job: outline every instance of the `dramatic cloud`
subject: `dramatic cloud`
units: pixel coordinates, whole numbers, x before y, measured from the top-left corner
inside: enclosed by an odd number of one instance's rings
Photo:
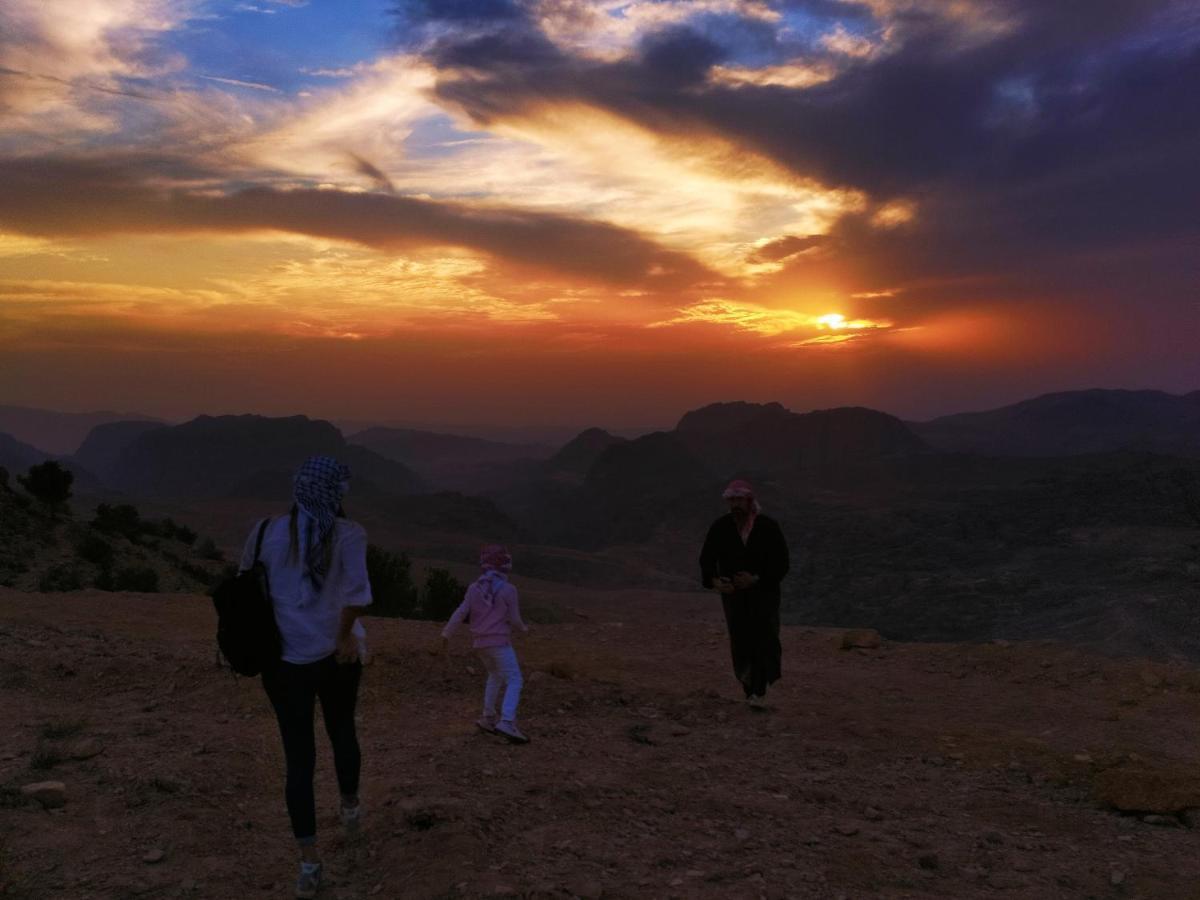
[[[23,383],[0,384],[0,399],[13,400],[47,371],[37,346],[65,365],[72,353],[133,354],[147,335],[179,357],[208,351],[188,335],[268,333],[280,355],[328,343],[330,359],[369,358],[381,378],[404,339],[426,343],[421,370],[456,378],[451,360],[514,366],[513,387],[566,399],[571,391],[653,393],[660,405],[731,395],[802,402],[931,403],[939,391],[1011,401],[1027,390],[1106,384],[1193,389],[1197,386],[1200,111],[1200,7],[1180,0],[382,0],[374,6],[263,0],[215,5],[203,0],[11,0],[0,6],[0,338]],[[77,361],[71,370],[101,391],[103,373]],[[149,372],[161,357],[137,352]]]
[[[473,248],[518,265],[601,280],[680,288],[713,276],[687,256],[662,249],[637,234],[605,224],[549,214],[511,210],[475,208],[412,198],[331,190],[250,188],[230,194],[156,189],[121,169],[85,163],[48,160],[0,160],[0,178],[7,186],[0,198],[0,225],[34,236],[275,230],[348,241],[382,249],[435,245]]]

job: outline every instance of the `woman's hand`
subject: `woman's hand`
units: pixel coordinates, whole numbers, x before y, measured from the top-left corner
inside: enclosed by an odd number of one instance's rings
[[[733,583],[728,577],[721,576],[713,579],[713,583],[716,590],[723,595],[733,593],[736,589]]]
[[[336,661],[341,664],[350,664],[359,660],[359,647],[357,638],[352,634],[339,638],[336,650]]]

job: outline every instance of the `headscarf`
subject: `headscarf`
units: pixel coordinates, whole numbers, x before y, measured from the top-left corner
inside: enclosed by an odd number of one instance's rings
[[[305,516],[301,517],[303,527],[302,544],[307,576],[316,587],[320,587],[327,573],[327,552],[341,507],[341,501],[348,489],[350,471],[348,467],[334,458],[326,456],[312,456],[302,465],[294,477],[294,500]]]
[[[744,522],[738,525],[739,534],[744,544],[748,542],[756,518],[761,511],[761,507],[755,497],[754,489],[750,483],[744,480],[738,479],[731,482],[722,494],[723,499],[742,498],[747,498],[751,501],[750,510]]]
[[[504,546],[497,544],[490,544],[481,548],[479,560],[483,573],[475,582],[480,588],[485,602],[489,607],[494,602],[495,596],[501,585],[506,583],[508,574],[512,567],[512,556]]]
[[[761,507],[756,498],[754,489],[749,482],[741,479],[736,479],[727,486],[722,495],[722,499],[747,498],[751,500],[751,507],[752,515],[756,515],[761,512]]]

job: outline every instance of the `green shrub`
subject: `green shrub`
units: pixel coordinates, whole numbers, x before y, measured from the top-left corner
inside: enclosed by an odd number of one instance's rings
[[[211,537],[205,537],[196,549],[196,553],[200,558],[208,560],[219,561],[224,560],[224,554],[217,546]]]
[[[79,571],[73,563],[59,563],[47,569],[39,579],[38,588],[39,592],[59,592],[77,590],[83,588],[83,581]]]
[[[74,474],[52,459],[29,468],[27,475],[18,477],[19,483],[33,496],[54,511],[66,504],[70,497]]]
[[[197,582],[206,587],[210,586],[213,582],[213,575],[205,568],[196,564],[188,562],[183,562],[180,566],[180,570],[185,574]]]
[[[111,590],[122,591],[130,591],[148,593],[153,593],[159,591],[159,583],[158,574],[153,568],[146,566],[131,566],[118,570],[113,574]]]
[[[115,552],[111,544],[95,534],[87,534],[78,540],[75,545],[76,556],[103,569],[110,568],[114,560]]]
[[[197,533],[189,527],[176,523],[172,518],[168,517],[160,522],[154,530],[159,536],[179,541],[190,546],[194,544],[198,537]],[[146,526],[148,531],[150,526]]]
[[[445,569],[433,568],[428,571],[424,587],[421,608],[421,618],[439,621],[447,619],[462,601],[465,593],[465,587]]]
[[[143,529],[143,523],[137,508],[129,504],[123,504],[111,505],[102,503],[97,506],[95,518],[92,523],[96,528],[107,533],[122,536],[132,541],[136,541]]]
[[[419,595],[411,576],[411,561],[405,553],[395,554],[374,545],[368,545],[366,559],[373,600],[370,610],[372,616],[416,618]]]

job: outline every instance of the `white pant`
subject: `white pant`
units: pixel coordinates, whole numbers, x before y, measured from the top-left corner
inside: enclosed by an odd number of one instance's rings
[[[514,648],[510,645],[500,647],[479,648],[477,652],[488,673],[485,687],[483,712],[484,716],[492,719],[496,719],[496,704],[501,686],[505,689],[499,719],[514,723],[523,683],[523,678]]]

